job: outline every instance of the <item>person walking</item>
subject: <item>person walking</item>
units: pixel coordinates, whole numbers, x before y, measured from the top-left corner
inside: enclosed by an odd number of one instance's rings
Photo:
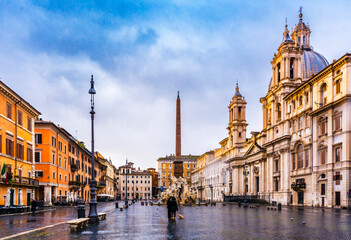
[[[172,196],[170,200],[170,205],[171,219],[172,221],[176,221],[176,211],[178,211],[178,205],[175,197]]]
[[[31,207],[32,215],[35,215],[35,212],[37,207],[37,203],[35,199],[33,198],[31,202]]]
[[[168,220],[171,220],[171,209],[170,211],[171,207],[171,204],[170,206],[171,198],[173,197],[169,197],[167,201],[167,205],[168,215]]]

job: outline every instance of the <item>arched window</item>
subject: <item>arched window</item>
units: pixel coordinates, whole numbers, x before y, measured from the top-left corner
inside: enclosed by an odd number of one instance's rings
[[[277,65],[277,78],[278,84],[280,82],[281,78],[281,66],[279,62]]]
[[[299,106],[302,106],[303,104],[303,97],[301,95],[299,98]]]
[[[297,148],[297,168],[303,168],[303,161],[304,153],[304,149],[302,144],[299,144]]]
[[[276,108],[277,106],[277,121],[281,121],[281,104],[279,103],[278,102]]]
[[[323,83],[320,89],[320,95],[321,97],[320,102],[323,107],[326,103],[327,105],[327,86],[325,82],[324,85]]]
[[[291,58],[290,61],[290,78],[293,79],[294,77],[294,58]]]

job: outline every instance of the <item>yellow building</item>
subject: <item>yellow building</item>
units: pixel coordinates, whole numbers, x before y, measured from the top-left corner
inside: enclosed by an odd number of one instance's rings
[[[173,163],[175,159],[175,155],[169,155],[171,156],[162,157],[157,160],[158,162],[159,183],[159,187],[163,189],[169,188],[169,184],[168,177],[173,175],[174,173],[174,165]],[[181,156],[183,163],[183,178],[187,181],[190,186],[191,183],[191,173],[196,167],[197,159],[199,156],[192,155],[188,154],[190,155],[183,155]]]
[[[38,182],[34,178],[35,163],[33,162],[34,156],[34,119],[40,115],[40,112],[38,111],[11,89],[0,81],[0,161],[2,172],[0,183],[0,205],[29,205],[31,200],[35,195],[35,191],[38,186]]]

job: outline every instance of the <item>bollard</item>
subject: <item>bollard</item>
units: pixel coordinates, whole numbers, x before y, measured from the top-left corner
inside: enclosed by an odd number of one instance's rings
[[[238,207],[241,207],[241,201],[238,201]]]
[[[142,200],[141,205],[142,206],[144,206],[144,202]]]
[[[119,208],[118,202],[116,202],[116,208]]]
[[[281,203],[278,203],[278,211],[281,211]]]
[[[123,211],[123,207],[120,207],[120,211]]]
[[[78,218],[85,218],[85,206],[83,205],[78,205]]]

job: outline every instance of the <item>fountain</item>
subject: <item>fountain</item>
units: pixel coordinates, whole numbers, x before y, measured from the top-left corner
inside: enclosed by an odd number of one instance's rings
[[[169,198],[169,197],[174,196],[180,204],[185,205],[192,205],[196,204],[197,193],[195,188],[189,187],[185,179],[181,177],[177,178],[173,176],[169,176],[168,178],[169,182],[169,187],[166,191],[162,193],[161,198],[161,202],[162,204],[166,204],[166,203]]]

